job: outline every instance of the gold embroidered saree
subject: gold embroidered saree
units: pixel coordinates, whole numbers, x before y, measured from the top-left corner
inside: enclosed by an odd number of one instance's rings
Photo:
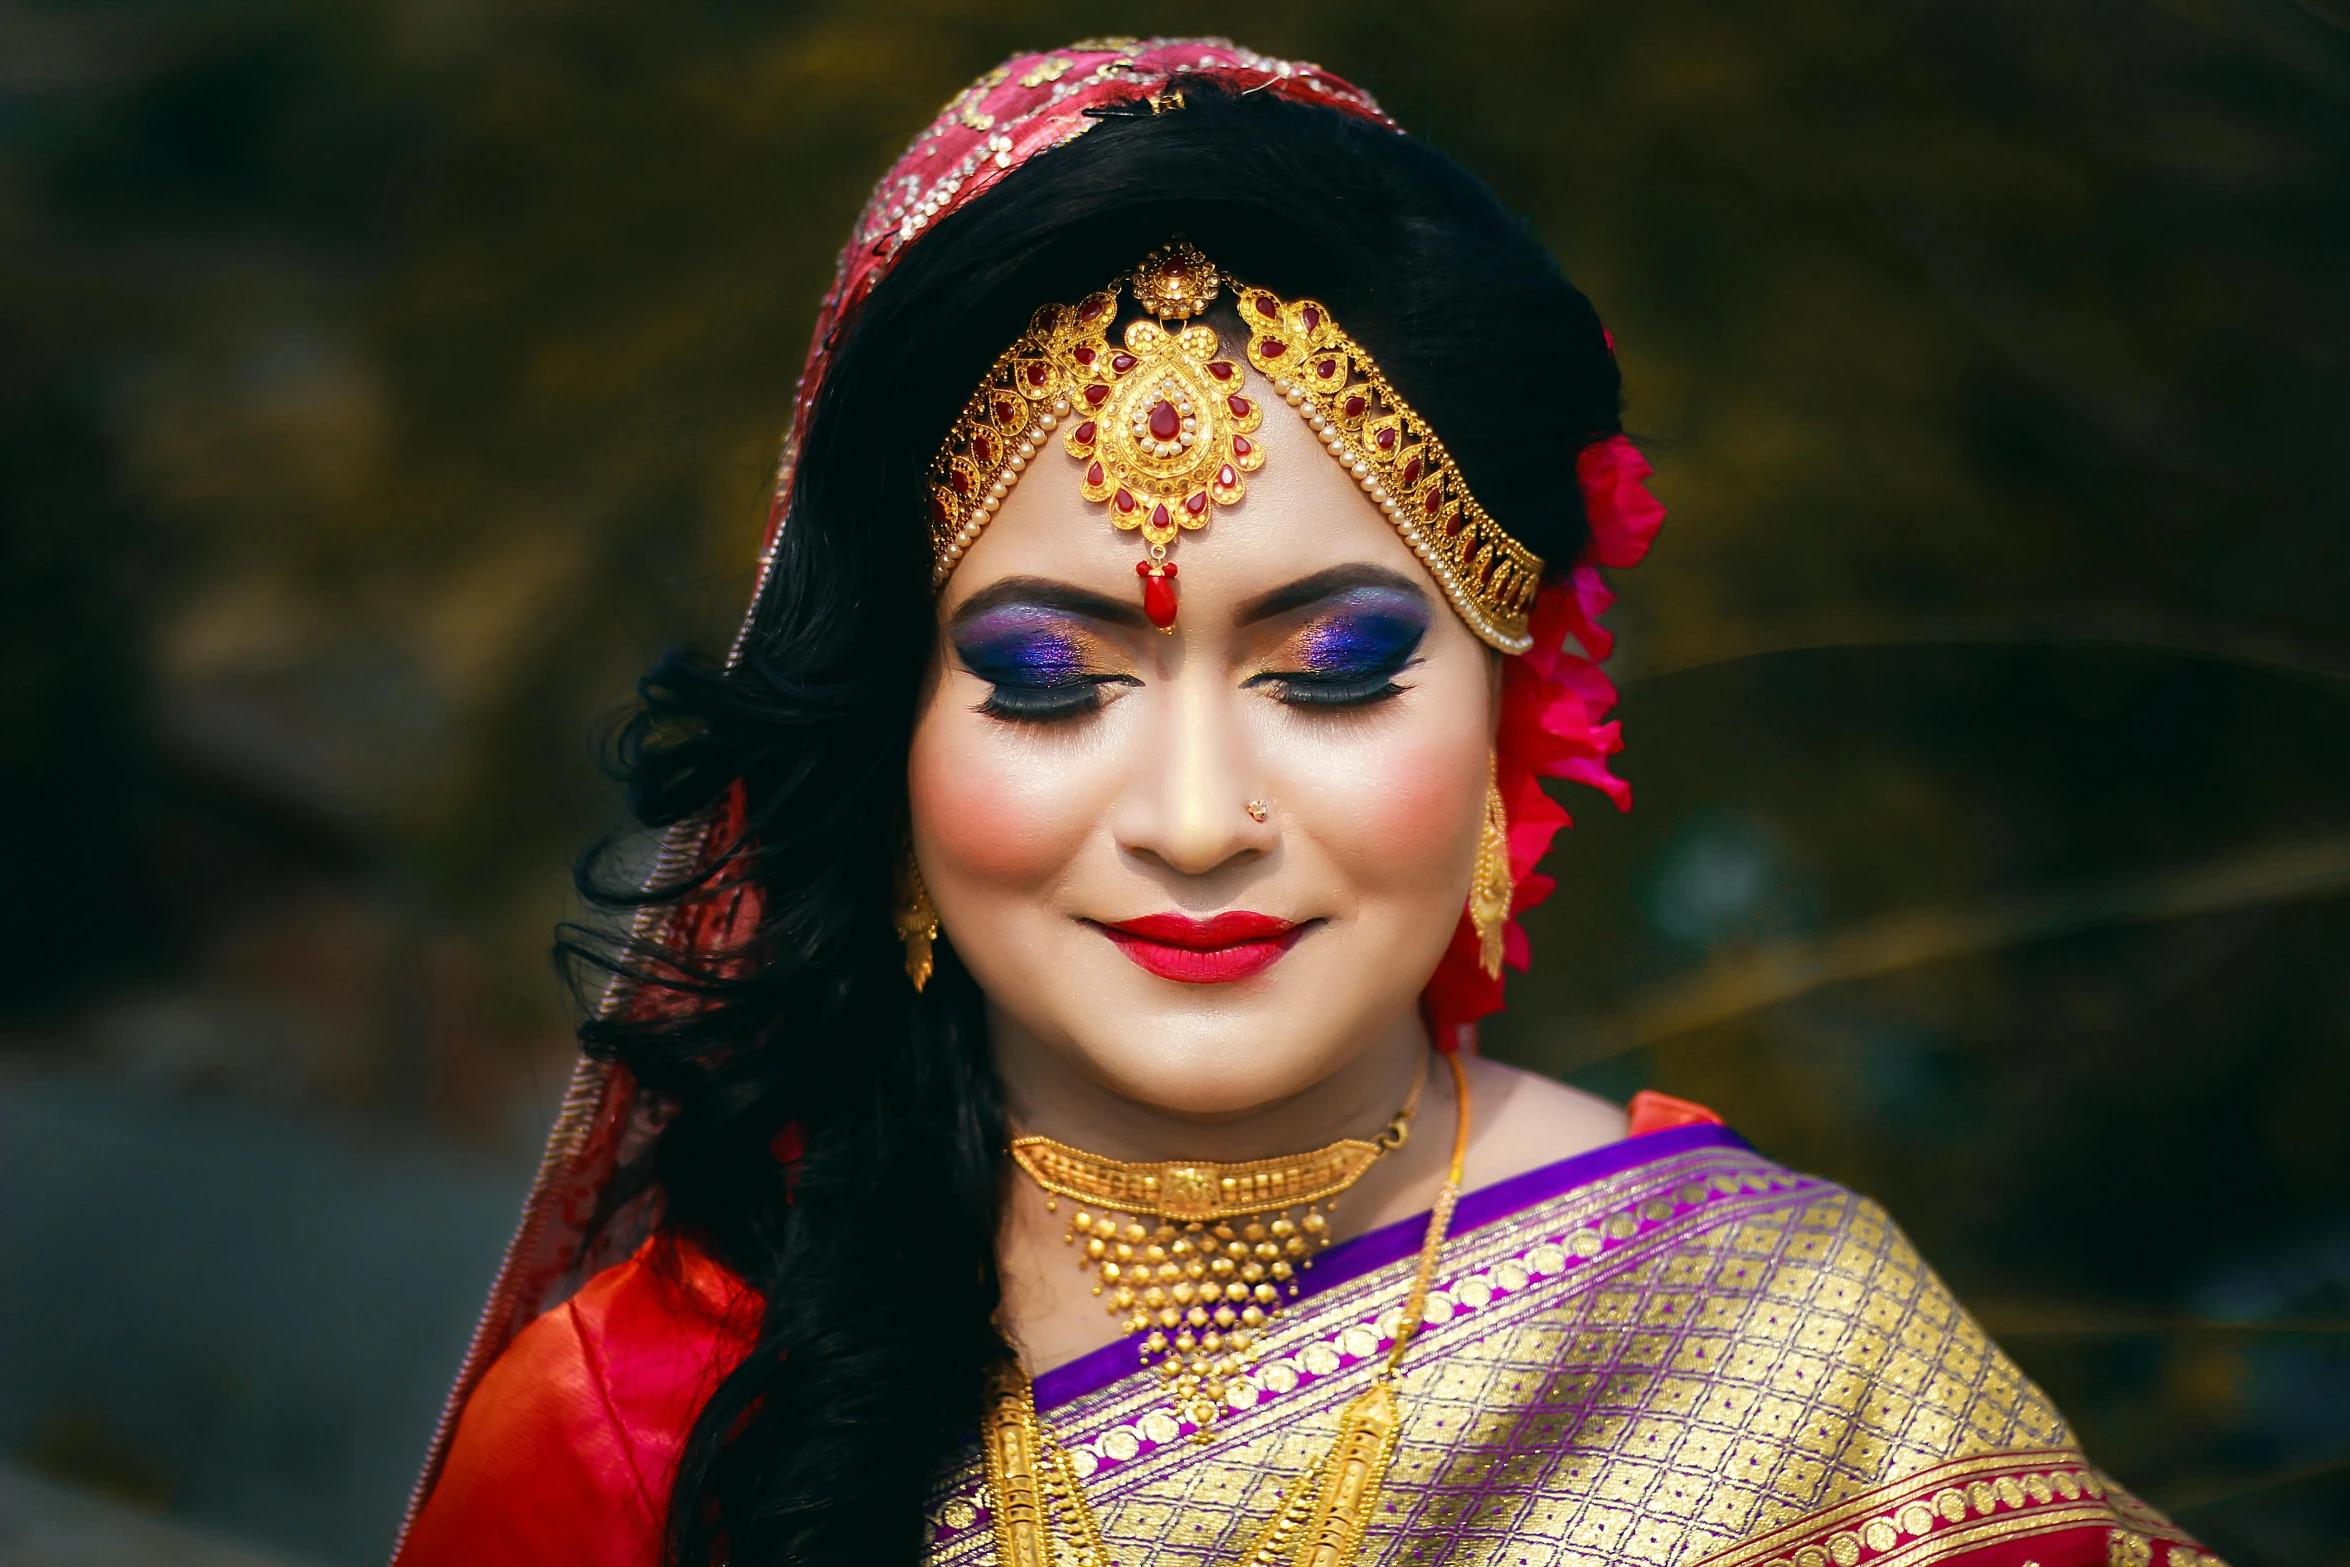
[[[1401,1379],[1404,1432],[1362,1564],[1906,1567],[1956,1560],[1983,1567],[2217,1567],[2189,1538],[2098,1472],[2078,1450],[2060,1414],[1982,1332],[1880,1208],[1825,1181],[1785,1172],[1719,1127],[1691,1126],[1631,1139],[1500,1183],[1464,1198]],[[1393,1338],[1425,1221],[1411,1220],[1331,1248],[1265,1338],[1256,1368],[1229,1390],[1229,1409],[1201,1441],[1121,1343],[1036,1378],[1036,1408],[1081,1479],[1117,1567],[1200,1567],[1233,1561],[1328,1447],[1340,1410],[1363,1389]],[[976,1446],[931,1501],[931,1567],[986,1567],[997,1553]]]

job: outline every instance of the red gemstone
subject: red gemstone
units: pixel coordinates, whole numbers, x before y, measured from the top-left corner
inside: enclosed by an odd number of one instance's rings
[[[1262,346],[1262,353],[1267,358],[1278,358],[1286,352],[1286,344],[1280,339],[1267,339]]]
[[[1239,481],[1237,472],[1229,463],[1220,468],[1215,482],[1219,487],[1228,489],[1236,486]]]
[[[1209,497],[1205,491],[1199,491],[1186,498],[1184,505],[1186,511],[1195,516],[1204,513],[1209,503]]]
[[[1149,519],[1149,525],[1156,529],[1164,529],[1169,525],[1170,519],[1165,503],[1159,503],[1154,506]]]
[[[1248,399],[1235,394],[1228,396],[1228,406],[1235,417],[1245,418],[1250,413],[1252,406]]]
[[[1316,330],[1322,322],[1322,316],[1315,308],[1308,306],[1301,311],[1301,321],[1309,332]]]
[[[949,484],[957,494],[966,497],[971,493],[971,476],[965,471],[958,468],[949,471]]]
[[[1244,457],[1253,451],[1253,444],[1246,436],[1236,435],[1232,439],[1232,448],[1235,455]]]
[[[1073,351],[1072,358],[1079,364],[1089,366],[1093,364],[1097,356],[1095,350],[1089,346],[1080,346]]]
[[[1253,307],[1261,316],[1269,320],[1278,320],[1278,302],[1273,296],[1261,294],[1253,297]]]
[[[1097,461],[1090,466],[1087,472],[1086,479],[1087,486],[1097,488],[1105,482],[1105,472],[1102,464]]]
[[[1119,511],[1130,513],[1136,509],[1138,502],[1129,490],[1120,487],[1114,498],[1114,503]]]
[[[994,406],[996,420],[1001,425],[1012,425],[1018,415],[1018,405],[1010,400],[1006,399],[997,401]]]
[[[1367,401],[1361,394],[1355,394],[1346,399],[1343,405],[1343,413],[1348,419],[1360,417],[1367,407]]]
[[[1376,444],[1383,452],[1392,452],[1397,444],[1397,432],[1393,427],[1380,429],[1376,438]]]
[[[930,514],[935,525],[943,528],[949,524],[951,516],[950,508],[944,497],[934,492],[930,501]]]
[[[1161,442],[1174,441],[1179,434],[1181,427],[1180,416],[1172,403],[1162,399],[1151,408],[1148,418],[1148,429],[1154,439]]]
[[[1416,453],[1405,461],[1399,473],[1399,481],[1407,487],[1415,483],[1422,471],[1422,460]]]
[[[1048,373],[1047,367],[1041,364],[1032,364],[1026,368],[1026,376],[1028,383],[1032,386],[1040,387],[1046,384]]]
[[[1142,579],[1144,609],[1147,617],[1156,628],[1171,632],[1176,620],[1177,604],[1173,580],[1177,569],[1171,562],[1155,572],[1150,562],[1137,562],[1137,570]]]
[[[1106,307],[1106,301],[1097,296],[1087,299],[1077,312],[1079,320],[1089,322],[1097,318]]]
[[[1218,360],[1210,362],[1207,369],[1213,377],[1221,381],[1229,381],[1235,372],[1235,366],[1230,362]]]
[[[1107,398],[1110,389],[1105,385],[1095,384],[1086,387],[1084,393],[1086,404],[1097,409]]]
[[[1466,522],[1466,514],[1456,510],[1445,516],[1443,530],[1447,537],[1455,537],[1461,532]]]
[[[1137,362],[1136,357],[1123,351],[1114,355],[1111,361],[1111,367],[1115,373],[1123,374],[1132,369]]]
[[[1325,359],[1317,364],[1315,368],[1316,375],[1323,379],[1329,379],[1337,373],[1337,362],[1333,359]]]
[[[1075,443],[1082,446],[1090,446],[1096,438],[1097,428],[1093,421],[1088,420],[1081,423],[1072,433],[1072,438]]]

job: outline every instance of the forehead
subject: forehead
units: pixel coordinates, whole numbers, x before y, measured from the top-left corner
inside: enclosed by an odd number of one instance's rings
[[[1348,563],[1383,565],[1421,582],[1438,602],[1442,592],[1380,509],[1253,369],[1245,370],[1244,391],[1265,406],[1263,425],[1250,436],[1262,444],[1264,465],[1247,476],[1246,493],[1233,504],[1210,506],[1204,527],[1179,530],[1166,558],[1177,567],[1181,600],[1187,613],[1254,597],[1305,575]],[[1149,553],[1141,531],[1115,527],[1110,504],[1084,498],[1085,463],[1067,455],[1056,435],[1037,452],[993,518],[969,548],[941,593],[946,611],[993,582],[1016,575],[1051,577],[1116,596],[1138,596],[1136,567]]]

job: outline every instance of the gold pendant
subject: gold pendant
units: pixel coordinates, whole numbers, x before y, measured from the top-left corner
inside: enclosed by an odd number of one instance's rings
[[[1285,1560],[1293,1567],[1346,1567],[1356,1559],[1377,1507],[1400,1437],[1402,1418],[1391,1384],[1384,1377],[1350,1403],[1342,1414],[1337,1441],[1316,1471],[1313,1486],[1297,1488],[1294,1500],[1265,1525],[1243,1558],[1244,1567],[1258,1567]]]

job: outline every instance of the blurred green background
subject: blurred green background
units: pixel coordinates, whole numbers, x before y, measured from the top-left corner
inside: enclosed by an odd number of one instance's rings
[[[2116,1472],[2243,1566],[2350,1561],[2350,563],[2342,512],[2350,389],[2350,12],[2340,0],[1850,0],[1123,5],[560,0],[0,0],[0,790],[10,834],[0,1077],[0,1536],[84,1561],[371,1561],[381,1555],[568,1064],[568,1010],[545,956],[573,852],[616,818],[594,745],[661,644],[722,645],[745,594],[764,487],[816,298],[865,187],[947,96],[1006,52],[1106,30],[1220,32],[1351,75],[1524,211],[1609,319],[1671,522],[1651,563],[1619,579],[1631,817],[1587,798],[1554,860],[1563,892],[1531,921],[1538,961],[1488,1048],[1619,1095],[1648,1084],[1715,1104],[1770,1153],[1881,1197]]]

